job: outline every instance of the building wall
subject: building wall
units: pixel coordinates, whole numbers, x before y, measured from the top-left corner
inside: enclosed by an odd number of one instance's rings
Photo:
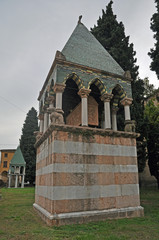
[[[10,149],[8,150],[1,150],[1,156],[0,171],[0,179],[1,179],[6,182],[8,178],[8,177],[3,176],[4,171],[5,172],[8,172],[9,168],[9,165],[12,158],[15,152],[15,150],[14,149]]]
[[[105,131],[103,130],[94,130],[92,131],[78,127],[79,131],[77,134],[75,128],[67,127],[67,129],[58,128],[53,130],[48,137],[46,137],[37,148],[36,181],[35,204],[36,208],[38,208],[41,214],[45,212],[45,219],[48,212],[54,220],[55,214],[57,215],[77,212],[96,211],[96,210],[100,211],[114,209],[132,208],[140,206],[136,149],[136,138],[132,137],[133,134],[126,134],[122,136],[119,133],[113,136],[104,135]],[[75,223],[75,218],[70,217],[67,223]],[[57,221],[48,223],[58,225]],[[60,224],[66,223],[61,220]],[[139,215],[137,212],[135,216]]]

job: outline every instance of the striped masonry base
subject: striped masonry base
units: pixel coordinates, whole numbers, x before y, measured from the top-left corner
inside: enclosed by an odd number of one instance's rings
[[[138,178],[136,143],[135,139],[130,137],[110,136],[100,136],[100,132],[91,138],[85,138],[79,134],[67,131],[63,132],[58,129],[57,131],[53,130],[47,138],[38,146],[37,151],[36,176],[36,181],[35,202],[34,207],[45,221],[50,225],[58,225],[81,222],[98,220],[102,220],[106,218],[133,217],[138,217],[143,215],[143,209],[140,205]]]

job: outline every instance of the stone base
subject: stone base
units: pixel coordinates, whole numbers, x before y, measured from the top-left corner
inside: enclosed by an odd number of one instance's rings
[[[130,218],[136,217],[140,217],[144,216],[144,208],[140,206],[136,207],[132,207],[116,209],[102,210],[87,211],[79,212],[75,212],[56,214],[52,214],[47,211],[38,205],[39,204],[34,203],[33,206],[40,216],[46,223],[46,224],[50,226],[54,225],[57,226],[71,224],[79,224],[96,221],[102,221],[108,219]]]

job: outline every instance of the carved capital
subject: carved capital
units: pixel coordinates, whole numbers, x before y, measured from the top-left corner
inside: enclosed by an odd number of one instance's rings
[[[55,93],[63,93],[66,85],[61,83],[56,83],[54,87],[53,88]]]
[[[48,99],[49,104],[53,104],[55,100],[55,96],[49,96]]]
[[[38,117],[39,120],[44,120],[44,114],[40,113]]]
[[[119,109],[118,107],[113,107],[112,109],[112,113],[116,114]]]
[[[91,91],[90,89],[81,88],[78,92],[78,95],[82,98],[88,98],[89,95]]]
[[[108,102],[110,102],[111,98],[112,100],[113,94],[104,93],[101,97],[101,101]]]
[[[130,98],[125,97],[125,98],[120,101],[120,102],[123,106],[130,105],[131,105],[133,100],[134,99]]]

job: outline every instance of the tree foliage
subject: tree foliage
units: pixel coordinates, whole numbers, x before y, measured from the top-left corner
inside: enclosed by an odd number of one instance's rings
[[[24,157],[26,164],[26,170],[25,181],[29,181],[32,184],[35,180],[35,174],[36,156],[36,151],[34,145],[36,140],[34,134],[35,131],[38,131],[38,124],[37,111],[32,107],[27,114],[25,121],[23,125],[21,138],[20,141],[20,147]]]
[[[148,163],[151,175],[155,176],[157,180],[158,184],[158,190],[159,188],[159,105],[158,103],[156,107],[153,101],[154,100],[150,100],[146,106],[145,109],[145,119],[147,122],[147,140],[148,158]]]
[[[125,71],[128,70],[130,71],[133,79],[135,79],[138,75],[138,70],[139,66],[135,65],[137,60],[135,57],[136,53],[133,48],[133,43],[129,43],[129,36],[125,36],[125,30],[124,26],[122,22],[118,22],[117,19],[116,15],[114,15],[112,8],[113,1],[110,1],[106,8],[106,11],[102,10],[102,17],[99,17],[98,21],[97,22],[97,27],[95,24],[94,27],[90,29],[92,33],[103,46]]]
[[[151,29],[154,33],[154,37],[156,41],[155,46],[154,44],[154,48],[151,48],[149,53],[147,54],[151,57],[152,61],[150,65],[150,69],[153,71],[155,71],[158,79],[159,79],[159,0],[155,0],[157,11],[158,12],[154,13],[151,19]]]
[[[143,171],[145,165],[146,157],[146,152],[144,139],[145,135],[144,136],[145,130],[144,132],[145,127],[144,118],[144,84],[143,80],[137,78],[138,76],[138,68],[139,68],[136,64],[137,59],[135,57],[136,53],[133,48],[133,43],[129,43],[129,36],[126,36],[124,26],[122,22],[118,22],[116,15],[114,15],[112,8],[113,1],[111,0],[107,6],[106,11],[102,10],[102,16],[97,21],[97,25],[91,28],[91,32],[110,54],[119,64],[125,71],[129,70],[131,72],[132,82],[131,87],[132,85],[132,91],[133,103],[131,108],[132,118],[136,121],[137,125],[136,131],[140,133],[140,137],[137,144],[138,160],[139,172]],[[123,117],[124,113],[120,108],[120,112],[118,112],[118,123],[120,120],[120,126],[124,126],[124,121]]]

